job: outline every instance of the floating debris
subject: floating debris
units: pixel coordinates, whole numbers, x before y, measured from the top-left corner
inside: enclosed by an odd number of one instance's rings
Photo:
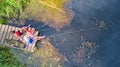
[[[94,20],[95,25],[99,27],[100,30],[105,29],[107,29],[106,26],[105,20],[104,22],[103,20],[99,21],[96,17],[93,18]]]

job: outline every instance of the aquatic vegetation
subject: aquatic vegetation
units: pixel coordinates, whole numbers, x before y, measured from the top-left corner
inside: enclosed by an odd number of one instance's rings
[[[0,24],[7,22],[7,20],[14,19],[18,18],[19,16],[23,11],[25,7],[28,3],[29,0],[1,0],[0,3]]]
[[[38,21],[42,22],[53,28],[56,28],[54,29],[59,30],[65,26],[70,24],[71,20],[72,20],[73,14],[71,10],[71,9],[68,8],[68,3],[71,1],[69,0],[4,0],[0,1],[0,22],[1,24],[7,22],[9,20],[19,20],[19,22],[21,22],[25,20],[26,19]]]
[[[6,47],[0,46],[0,67],[25,67],[25,65],[23,63],[19,62],[17,58],[15,57],[14,56],[10,51],[11,49]]]
[[[93,60],[91,60],[94,53],[96,53],[96,50],[98,47],[95,43],[91,42],[86,42],[82,43],[82,46],[78,48],[77,46],[75,53],[74,51],[72,55],[73,60],[76,65],[80,63],[82,64],[86,67],[87,66],[87,67],[93,65]],[[84,65],[84,63],[88,64],[88,65]]]
[[[70,24],[70,23],[72,19],[73,14],[71,10],[67,7],[66,8],[66,4],[68,4],[70,0],[31,0],[29,4],[25,9],[25,10],[21,16],[21,18],[25,19],[23,18],[28,18],[29,20],[33,20],[42,22],[53,28],[56,28],[54,29],[59,30],[65,26]]]
[[[105,29],[107,29],[105,21],[101,20],[98,20],[95,16],[93,19],[96,26],[98,26],[100,30]]]
[[[65,56],[64,56],[60,53],[58,53],[60,52],[56,50],[54,46],[50,43],[48,39],[42,40],[42,41],[41,45],[42,44],[40,48],[32,55],[37,58],[41,58],[42,62],[41,63],[42,67],[51,67],[49,66],[54,67],[60,67],[63,62],[67,60]]]
[[[57,50],[55,48],[50,42],[48,39],[44,39],[41,41],[41,45],[34,53],[22,51],[23,50],[12,49],[11,53],[12,51],[12,55],[13,53],[15,57],[16,57],[22,62],[27,66],[25,67],[31,67],[29,66],[34,67],[63,67],[62,64],[63,62],[67,60],[65,56],[64,56]]]

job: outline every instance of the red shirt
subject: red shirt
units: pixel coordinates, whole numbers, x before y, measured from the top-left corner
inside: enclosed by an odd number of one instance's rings
[[[21,36],[21,35],[20,31],[18,31],[14,33],[16,34],[14,35],[20,36]]]

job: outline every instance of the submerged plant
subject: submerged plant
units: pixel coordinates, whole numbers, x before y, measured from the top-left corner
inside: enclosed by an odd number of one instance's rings
[[[63,53],[61,53],[52,45],[48,39],[44,39],[42,40],[41,41],[41,46],[33,53],[29,52],[25,52],[21,50],[19,50],[13,49],[12,51],[12,55],[13,53],[15,57],[16,57],[22,62],[26,64],[26,67],[62,67],[64,61],[67,61],[67,58],[63,55],[61,54]]]
[[[29,4],[25,9],[25,10],[21,16],[21,18],[25,17],[23,18],[28,18],[29,20],[33,20],[42,22],[53,28],[56,28],[54,29],[59,30],[65,26],[70,24],[70,22],[72,18],[72,14],[71,10],[67,7],[66,8],[66,4],[68,4],[69,0],[31,0]]]
[[[73,52],[72,57],[75,65],[80,64],[85,66],[86,67],[94,67],[93,64],[94,66],[93,62],[95,62],[91,59],[93,59],[93,56],[96,52],[97,47],[98,49],[98,45],[97,45],[93,42],[92,42],[86,41],[88,42],[83,42],[81,46],[76,48],[77,49]],[[86,64],[86,65],[83,64],[87,63]]]
[[[41,46],[37,51],[33,53],[33,57],[38,58],[36,59],[37,61],[39,57],[41,61],[39,64],[41,64],[41,67],[62,67],[62,63],[65,61],[67,61],[66,57],[59,52],[50,42],[48,39],[45,39],[41,41]]]

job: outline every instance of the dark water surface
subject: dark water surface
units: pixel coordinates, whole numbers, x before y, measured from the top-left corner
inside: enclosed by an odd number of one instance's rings
[[[92,32],[87,32],[86,38],[91,41],[93,41],[97,43],[100,47],[97,50],[96,55],[97,59],[95,60],[99,59],[101,61],[94,66],[95,67],[120,67],[120,55],[119,51],[120,47],[120,25],[119,27],[120,23],[120,17],[119,13],[120,11],[120,7],[119,9],[120,3],[119,5],[120,1],[118,0],[98,0],[100,1],[96,0],[76,0],[74,1],[73,2],[73,9],[75,12],[75,18],[74,18],[72,23],[73,27],[75,24],[75,26],[82,25],[78,27],[80,27],[85,25],[85,27],[88,27],[88,25],[92,25],[92,22],[90,20],[94,17],[95,17],[99,20],[101,20],[105,21],[106,26],[107,28],[106,30],[104,29],[100,31],[95,32],[95,30],[90,31]],[[75,33],[75,35],[80,34],[82,33]]]

